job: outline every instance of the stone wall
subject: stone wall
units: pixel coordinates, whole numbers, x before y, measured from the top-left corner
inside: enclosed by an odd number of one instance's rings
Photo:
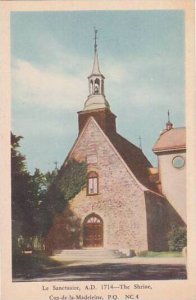
[[[94,162],[88,164],[88,171],[96,171],[99,176],[99,191],[98,195],[94,195],[88,196],[84,188],[70,203],[70,208],[81,221],[81,225],[86,216],[93,212],[97,214],[103,219],[104,227],[104,248],[110,248],[133,249],[139,251],[148,249],[147,236],[147,229],[146,212],[144,192],[140,185],[130,173],[122,160],[111,145],[108,139],[101,131],[93,119],[91,119],[87,127],[79,139],[69,157],[81,161],[89,161],[88,156],[94,155]]]

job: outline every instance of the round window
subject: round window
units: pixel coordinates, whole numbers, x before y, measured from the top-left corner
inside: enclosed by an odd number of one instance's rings
[[[185,161],[184,157],[180,156],[176,156],[172,161],[172,163],[174,167],[179,169],[183,167],[184,167],[185,163]]]

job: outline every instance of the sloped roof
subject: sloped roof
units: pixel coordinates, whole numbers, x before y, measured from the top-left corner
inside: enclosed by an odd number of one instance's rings
[[[169,130],[165,130],[159,137],[153,148],[153,151],[158,153],[161,152],[170,151],[181,150],[186,149],[186,131],[185,127],[182,127],[178,128],[173,128]]]
[[[146,187],[156,192],[159,192],[157,187],[155,183],[150,181],[150,175],[149,168],[153,168],[151,164],[142,151],[142,150],[133,144],[117,133],[113,133],[112,135],[108,135],[109,138],[113,145],[116,149],[122,158],[133,173],[140,183],[141,183]]]

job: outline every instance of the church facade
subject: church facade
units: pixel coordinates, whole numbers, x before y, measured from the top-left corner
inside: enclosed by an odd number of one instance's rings
[[[78,112],[79,134],[77,139],[66,159],[63,167],[66,167],[66,162],[73,159],[79,162],[86,162],[87,166],[87,180],[86,185],[74,198],[69,201],[69,209],[76,217],[79,221],[80,225],[80,233],[78,237],[78,244],[80,249],[93,248],[115,249],[122,250],[125,254],[132,250],[136,252],[149,250],[154,251],[160,251],[167,250],[167,235],[173,225],[184,225],[182,218],[162,192],[157,178],[157,174],[153,173],[154,168],[145,156],[142,150],[118,134],[116,127],[116,116],[112,113],[109,103],[106,98],[104,88],[104,77],[100,70],[98,57],[97,46],[95,41],[94,56],[94,60],[92,72],[88,78],[89,90],[89,95],[85,103],[82,111]],[[51,241],[52,230],[48,234]]]

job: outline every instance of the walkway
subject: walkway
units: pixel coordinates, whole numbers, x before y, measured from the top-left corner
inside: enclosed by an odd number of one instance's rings
[[[109,280],[162,280],[183,279],[187,279],[185,260],[185,258],[149,258],[135,257],[133,258],[125,258],[92,262],[84,262],[75,261],[65,262],[56,267],[46,268],[40,272],[29,272],[26,274],[16,276],[15,281],[88,281]]]

